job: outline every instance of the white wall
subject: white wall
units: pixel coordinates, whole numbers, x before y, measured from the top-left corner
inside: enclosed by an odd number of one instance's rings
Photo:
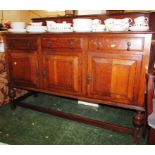
[[[64,10],[60,11],[61,10],[55,11],[50,10],[52,11],[40,10],[4,10],[0,10],[0,23],[3,22],[10,21],[23,21],[27,23],[31,23],[31,19],[34,18],[48,17],[59,16],[63,16],[65,15],[65,11]],[[77,13],[79,15],[96,14],[102,14],[106,13],[106,10],[78,10]],[[143,11],[145,11],[143,10],[126,10],[126,12]],[[146,11],[155,11],[155,10],[145,10]],[[3,21],[2,20],[2,12],[3,14]]]
[[[25,10],[2,10],[4,11],[0,10],[0,19],[2,20],[3,17],[3,21],[1,22],[12,21],[25,21],[27,18],[27,12],[29,11]],[[3,12],[3,16],[2,18],[2,14]]]
[[[3,21],[1,22],[12,21],[23,21],[27,23],[31,23],[31,19],[34,18],[48,17],[59,16],[63,16],[65,15],[65,11],[64,10],[60,11],[62,10],[54,11],[50,10],[52,11],[40,10],[4,10],[0,10],[0,21],[2,18],[2,12],[3,14]],[[97,14],[100,14],[105,13],[105,10],[79,10],[77,11],[78,15]]]
[[[0,10],[0,23],[3,22],[3,23],[9,21],[23,21],[27,23],[27,24],[30,23],[31,23],[31,19],[34,18],[48,17],[57,16],[61,16],[65,15],[65,12],[63,11],[53,11],[37,10]],[[3,13],[3,18],[2,16]]]
[[[77,13],[79,15],[83,15],[96,14],[102,14],[106,13],[106,10],[78,10]]]

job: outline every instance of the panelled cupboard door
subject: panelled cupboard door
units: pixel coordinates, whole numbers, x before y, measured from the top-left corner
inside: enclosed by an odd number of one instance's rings
[[[39,77],[38,69],[37,58],[36,54],[31,52],[32,53],[20,52],[21,53],[12,52],[11,54],[10,52],[11,69],[11,73],[13,84],[13,85],[18,86],[29,87],[33,88],[37,88],[39,83],[38,79]]]
[[[80,94],[81,92],[81,56],[78,54],[69,55],[65,53],[64,55],[61,51],[61,54],[55,54],[57,53],[51,54],[45,54],[44,57],[44,63],[45,71],[42,72],[44,72],[45,80],[45,85],[46,89],[53,91],[71,94]]]
[[[92,97],[94,97],[98,99],[102,99],[106,100],[119,102],[125,104],[135,104],[138,96],[138,87],[138,82],[140,75],[141,62],[142,56],[138,55],[122,55],[116,54],[118,55],[102,54],[92,54],[90,53],[88,57],[88,72],[87,79],[88,95]]]

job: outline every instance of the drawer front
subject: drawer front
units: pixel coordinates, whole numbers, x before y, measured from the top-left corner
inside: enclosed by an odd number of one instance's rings
[[[89,45],[89,50],[110,50],[114,51],[116,50],[131,51],[129,50],[134,51],[143,51],[144,45],[144,38],[140,37],[139,38],[125,37],[99,37],[97,38],[90,38],[89,41],[88,47]]]
[[[82,49],[82,40],[79,38],[43,38],[42,41],[42,48],[45,49]]]
[[[33,38],[10,38],[12,39],[8,39],[8,49],[15,50],[36,50],[37,48],[37,39]]]

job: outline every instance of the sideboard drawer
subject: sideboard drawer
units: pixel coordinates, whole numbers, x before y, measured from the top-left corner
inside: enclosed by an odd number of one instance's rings
[[[65,49],[63,48],[72,49],[82,49],[82,42],[80,38],[43,38],[42,41],[42,48],[45,49],[58,49],[56,48],[61,49]]]
[[[116,50],[131,51],[129,50],[134,51],[143,51],[144,45],[144,39],[143,37],[139,38],[126,37],[99,37],[97,38],[90,38],[89,41],[89,45],[88,43],[89,49],[90,50],[110,50],[114,51]]]
[[[12,38],[7,40],[8,42],[8,49],[15,50],[36,50],[37,48],[37,39],[35,38]]]

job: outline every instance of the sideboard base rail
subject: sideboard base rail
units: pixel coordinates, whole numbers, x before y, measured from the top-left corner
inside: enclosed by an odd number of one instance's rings
[[[57,116],[71,120],[84,123],[89,124],[94,126],[103,128],[107,129],[111,129],[111,130],[119,132],[128,134],[133,135],[133,130],[132,128],[128,128],[124,127],[109,123],[97,120],[96,120],[86,117],[73,114],[64,112],[51,109],[49,109],[42,107],[38,106],[23,102],[19,102],[17,103],[16,104],[16,105],[26,108],[27,108],[41,112],[47,113],[52,115]]]
[[[59,111],[52,109],[46,108],[36,105],[24,102],[23,101],[23,100],[31,95],[37,95],[33,93],[29,93],[25,95],[14,100],[14,109],[18,106],[34,110],[56,116],[68,119],[70,120],[79,122],[91,125],[102,128],[107,129],[111,129],[109,130],[116,131],[121,133],[128,134],[134,136],[134,128],[125,127],[111,123],[106,122],[98,120],[93,119],[88,117],[77,115],[70,113]],[[11,102],[10,104],[12,104]]]

